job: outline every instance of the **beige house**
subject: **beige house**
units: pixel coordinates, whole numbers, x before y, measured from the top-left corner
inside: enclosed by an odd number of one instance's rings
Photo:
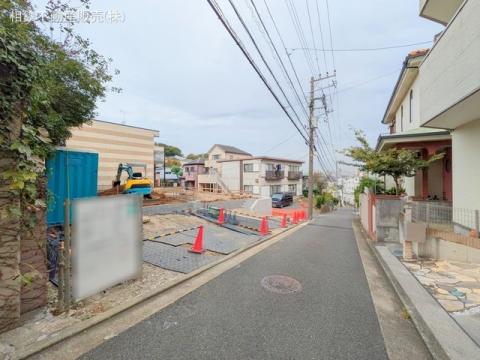
[[[421,96],[419,112],[422,127],[440,130],[449,130],[452,135],[452,143],[453,207],[459,209],[480,210],[480,188],[479,184],[480,174],[479,158],[480,153],[480,23],[478,15],[480,14],[480,0],[455,1],[433,0],[420,0],[420,16],[446,25],[444,31],[436,37],[434,44],[420,65],[419,89]],[[454,219],[454,221],[468,229],[474,226],[466,220]]]
[[[224,190],[225,191],[229,191],[223,182],[219,174],[220,169],[218,161],[223,160],[237,160],[251,158],[251,154],[238,148],[227,145],[215,144],[208,152],[208,158],[205,162],[204,167],[204,173],[198,175],[198,189],[205,191],[211,191],[215,192]]]
[[[155,147],[154,138],[159,136],[159,132],[155,130],[97,120],[93,120],[90,124],[85,124],[80,127],[71,130],[72,135],[66,142],[66,148],[85,150],[93,150],[99,153],[98,186],[99,190],[111,188],[113,179],[116,175],[119,163],[143,163],[147,165],[147,177],[154,180],[154,153]]]

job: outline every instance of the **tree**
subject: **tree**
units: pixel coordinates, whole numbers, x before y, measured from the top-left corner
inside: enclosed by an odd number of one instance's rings
[[[172,166],[171,168],[171,172],[177,175],[178,176],[182,176],[183,174],[183,173],[182,169],[178,166]]]
[[[359,205],[359,199],[360,195],[364,192],[365,188],[372,189],[377,194],[382,193],[384,190],[384,184],[381,180],[373,178],[367,176],[363,176],[354,191],[354,197],[357,208]]]
[[[55,146],[63,144],[70,135],[70,128],[81,125],[94,117],[97,100],[103,97],[107,89],[105,84],[111,80],[109,69],[110,61],[91,49],[88,41],[75,33],[73,29],[73,21],[59,24],[57,29],[62,33],[63,43],[56,42],[44,34],[38,25],[56,13],[75,11],[68,1],[48,0],[43,18],[36,19],[16,19],[15,14],[24,15],[34,10],[28,0],[1,0],[0,5],[0,291],[0,331],[12,325],[18,313],[18,297],[23,277],[18,263],[21,239],[33,236],[33,228],[44,221],[44,212],[46,205],[46,184],[43,164]],[[43,235],[38,244],[44,250]],[[88,7],[88,0],[82,0],[82,4]]]
[[[166,157],[172,156],[176,156],[183,157],[182,152],[179,148],[174,146],[168,145],[161,143],[156,143],[156,145],[163,146],[164,148],[164,153]]]
[[[178,160],[174,158],[167,158],[165,161],[166,168],[167,167],[171,167],[169,168],[176,167],[181,167],[181,162]]]
[[[427,160],[421,159],[417,152],[407,149],[390,148],[383,151],[377,151],[369,146],[368,142],[363,132],[356,130],[355,136],[360,145],[348,148],[344,152],[345,155],[351,158],[356,162],[352,165],[359,166],[362,170],[382,176],[391,176],[395,183],[396,194],[399,195],[401,188],[401,177],[413,177],[418,170],[427,168],[433,162],[442,158],[444,154],[437,154],[432,156]]]
[[[204,153],[197,154],[191,153],[187,155],[186,158],[190,160],[206,159],[208,158],[208,154]]]
[[[326,177],[326,176],[319,172],[314,172],[313,177],[313,186],[317,193],[321,194],[323,190],[326,189],[328,181]]]

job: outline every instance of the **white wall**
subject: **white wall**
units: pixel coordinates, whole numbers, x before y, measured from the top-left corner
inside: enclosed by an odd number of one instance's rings
[[[406,95],[398,109],[396,113],[395,119],[396,123],[396,133],[400,133],[408,131],[420,127],[421,123],[420,118],[420,107],[419,84],[418,77],[417,77],[408,91]],[[412,91],[411,114],[411,119],[410,116],[410,91]],[[402,120],[401,111],[403,105],[403,131],[402,128]]]
[[[240,187],[240,161],[231,161],[227,162],[221,162],[221,178],[230,191],[237,191],[241,190]]]
[[[415,196],[415,177],[405,177],[404,180],[404,187],[408,196]]]
[[[259,184],[260,186],[259,176],[260,178],[260,161],[258,160],[244,160],[243,163],[244,165],[249,164],[253,164],[254,170],[253,172],[243,172],[243,185],[249,185],[253,186],[253,195],[257,195],[261,194]]]
[[[480,0],[469,0],[444,32],[425,59],[420,68],[420,89],[421,97],[420,112],[422,121],[426,122],[442,112],[479,87],[480,83],[480,22],[479,18],[480,10]]]
[[[468,209],[480,209],[480,119],[471,122],[463,126],[456,129],[452,134],[452,155],[453,205],[455,208]]]

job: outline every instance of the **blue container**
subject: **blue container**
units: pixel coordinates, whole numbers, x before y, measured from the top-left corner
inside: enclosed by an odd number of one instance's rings
[[[48,225],[64,224],[64,202],[67,198],[71,199],[96,196],[97,192],[98,166],[98,153],[77,150],[73,150],[62,148],[58,148],[53,155],[46,163],[48,184],[47,219]]]

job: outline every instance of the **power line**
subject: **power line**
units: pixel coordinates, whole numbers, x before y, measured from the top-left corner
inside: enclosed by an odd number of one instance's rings
[[[325,0],[326,2],[327,16],[328,20],[330,40],[330,44],[332,49],[334,48],[333,42],[332,29],[330,15],[329,5],[329,1],[327,0]],[[331,53],[332,55],[333,67],[334,71],[336,70],[335,57],[333,50]]]
[[[304,33],[296,11],[296,8],[292,0],[285,0],[286,5],[296,33],[302,47],[308,48],[308,44],[306,41]],[[309,66],[311,73],[315,73],[315,71],[312,58],[310,53],[306,51],[303,51],[308,67]]]
[[[312,38],[312,43],[313,41],[314,46],[316,46],[316,40],[314,34],[311,17],[310,9],[309,5],[308,0],[305,0],[308,17],[310,30]],[[318,73],[320,76],[321,72],[318,59],[318,55],[315,52],[315,58],[318,70]],[[327,69],[326,70],[327,72]]]
[[[297,134],[292,134],[294,135],[290,136],[286,139],[273,146],[266,151],[265,150],[264,155],[268,154],[270,152],[275,149],[291,140]]]
[[[290,76],[282,59],[272,38],[259,12],[254,0],[250,0],[251,5],[252,5],[255,12],[266,35],[268,39],[270,44],[274,51],[278,59],[286,77],[288,81],[296,96],[298,102],[307,117],[308,115],[305,106],[302,101]]]
[[[308,101],[305,95],[302,84],[300,82],[298,74],[292,61],[290,55],[287,50],[286,45],[277,26],[276,22],[274,18],[266,1],[267,0],[263,0],[268,13],[271,20],[273,24],[277,34],[281,42],[286,54],[289,61],[289,63],[294,73],[297,82],[306,104],[308,103]]]
[[[395,70],[395,71],[390,72],[371,79],[361,82],[358,83],[351,86],[348,86],[337,91],[337,94],[345,92],[355,88],[359,87],[377,80],[381,79],[399,72],[399,70]]]
[[[396,45],[380,47],[370,48],[350,48],[330,49],[310,48],[304,49],[306,48],[291,48],[290,51],[303,50],[315,51],[328,52],[360,52],[379,51],[388,50],[392,49],[403,48],[432,43],[432,41],[426,41],[424,42],[414,43],[408,44]]]
[[[237,17],[242,25],[242,26],[247,33],[254,46],[263,62],[283,95],[285,99],[295,115],[299,123],[303,125],[298,115],[279,82],[268,63],[265,58],[257,43],[245,22],[234,3],[233,0],[228,0]]]
[[[321,17],[319,7],[318,0],[316,0],[316,6],[318,21],[319,30],[320,34],[322,48],[325,48],[324,41],[322,26],[321,21]],[[326,54],[327,53],[323,52],[323,55],[326,72],[328,69],[328,67],[326,58]]]
[[[308,144],[308,140],[304,134],[300,129],[296,123],[271,87],[266,79],[248,52],[236,33],[228,22],[220,8],[215,0],[207,0],[208,3],[217,16],[224,27],[240,49],[248,61],[267,88],[283,111],[286,114],[290,121],[295,127],[307,144]]]

